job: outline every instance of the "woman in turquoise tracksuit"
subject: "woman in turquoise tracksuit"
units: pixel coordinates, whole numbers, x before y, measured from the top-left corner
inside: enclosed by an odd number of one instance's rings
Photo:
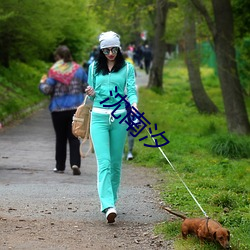
[[[108,223],[113,223],[117,215],[115,206],[117,199],[117,195],[120,183],[122,158],[127,131],[126,130],[128,126],[125,122],[119,123],[126,115],[125,102],[121,97],[124,97],[124,90],[127,89],[127,97],[131,106],[137,108],[137,98],[135,80],[135,73],[133,65],[125,62],[120,49],[120,44],[119,35],[111,31],[102,33],[99,37],[100,47],[100,51],[98,59],[89,66],[88,82],[89,86],[87,87],[86,92],[93,101],[93,108],[91,118],[91,125],[90,130],[96,156],[98,168],[97,179],[97,184],[98,192],[101,204],[101,211],[105,213]],[[115,117],[110,113],[116,108]]]

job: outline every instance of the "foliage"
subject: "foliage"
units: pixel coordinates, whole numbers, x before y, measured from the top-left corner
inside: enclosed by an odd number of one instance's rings
[[[128,0],[118,1],[114,0],[108,1],[108,5],[106,0],[93,0],[92,5],[95,9],[93,10],[97,13],[98,22],[103,24],[103,27],[108,30],[113,30],[121,35],[122,39],[123,47],[132,42],[137,43],[143,42],[140,38],[140,33],[145,30],[148,30],[149,40],[150,40],[154,34],[152,33],[153,25],[155,4],[155,0],[146,0],[138,1]]]
[[[237,60],[240,78],[243,89],[244,87],[245,95],[246,93],[249,97],[250,95],[250,84],[249,80],[250,76],[250,35],[248,35],[248,36],[242,39],[238,40],[237,47],[238,55]]]
[[[41,77],[44,72],[47,72],[49,66],[43,62],[39,61],[33,61],[32,66],[23,63],[17,62],[11,62],[10,67],[8,70],[4,67],[0,67],[0,122],[2,123],[11,115],[15,117],[20,117],[21,111],[33,107],[40,102],[45,99],[43,95],[39,92],[38,88],[38,84]]]
[[[241,83],[246,93],[249,97],[250,93],[250,82],[249,84],[250,70],[249,66],[250,64],[250,32],[249,28],[250,24],[250,16],[249,12],[245,11],[250,7],[250,2],[247,0],[233,0],[232,3],[234,19],[235,34],[235,38],[238,52],[237,62],[238,60],[238,66],[240,77]]]
[[[160,94],[151,90],[142,88],[139,89],[139,110],[145,112],[145,116],[152,124],[157,123],[159,133],[165,130],[165,136],[171,143],[161,148],[173,166],[174,170],[159,150],[143,146],[144,143],[153,144],[151,138],[140,141],[136,141],[135,146],[133,163],[140,166],[157,167],[161,173],[162,181],[155,187],[160,191],[163,201],[174,210],[178,210],[190,217],[201,217],[202,213],[179,179],[178,174],[189,188],[208,215],[221,223],[231,231],[231,242],[233,249],[241,250],[250,248],[246,233],[249,229],[249,174],[250,158],[241,158],[242,155],[235,159],[214,155],[211,149],[211,145],[221,138],[232,138],[238,146],[243,140],[245,146],[250,145],[248,136],[241,137],[234,135],[227,136],[227,127],[224,119],[223,106],[219,82],[212,69],[204,67],[201,68],[202,79],[207,92],[222,112],[216,115],[200,115],[197,111],[193,102],[191,92],[189,88],[187,72],[182,61],[178,60],[168,61],[164,71],[164,91]],[[164,223],[157,226],[156,231],[163,233],[167,239],[175,239],[175,249],[201,249],[199,241],[195,238],[190,236],[192,243],[179,239],[180,231],[179,227],[181,222],[178,218],[173,222]],[[204,249],[218,249],[212,242],[204,245]],[[149,134],[144,130],[138,139]]]
[[[95,24],[95,16],[92,11],[87,9],[89,1],[82,0],[73,2],[60,0],[55,1],[41,0],[36,0],[36,7],[34,10],[34,1],[30,0],[23,1],[9,0],[2,0],[0,3],[0,11],[3,16],[0,20],[0,49],[1,61],[3,65],[8,66],[11,59],[18,59],[24,62],[29,62],[38,59],[49,60],[52,53],[59,44],[66,44],[72,51],[75,60],[83,60],[84,50],[90,51],[90,48],[92,48],[94,39],[96,39],[96,32],[94,28]]]
[[[232,3],[233,12],[234,16],[235,30],[236,38],[243,38],[247,36],[249,36],[250,18],[250,13],[247,11],[246,10],[250,8],[250,2],[247,0],[233,0]]]
[[[171,8],[168,12],[166,28],[165,37],[166,42],[171,44],[175,44],[179,43],[180,39],[181,41],[183,37],[184,21],[184,15],[181,2],[180,1],[177,8]]]
[[[216,136],[215,140],[212,141],[211,149],[214,154],[225,157],[230,158],[236,158],[234,159],[241,158],[250,158],[250,148],[249,139],[247,138],[240,138],[239,136],[227,134],[227,135]]]

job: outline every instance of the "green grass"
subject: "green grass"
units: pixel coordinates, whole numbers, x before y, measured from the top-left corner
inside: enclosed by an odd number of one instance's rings
[[[134,165],[158,168],[162,176],[163,184],[159,184],[156,188],[160,190],[162,201],[173,209],[184,213],[191,217],[202,217],[203,214],[178,177],[183,179],[202,207],[210,217],[218,221],[231,231],[231,241],[232,249],[250,249],[250,218],[249,209],[250,199],[249,195],[250,149],[250,137],[233,135],[228,133],[219,83],[211,68],[201,68],[203,83],[208,94],[214,103],[218,106],[220,113],[215,115],[203,115],[198,112],[194,104],[189,86],[187,72],[185,66],[181,60],[173,60],[166,65],[164,72],[164,87],[162,93],[144,88],[139,89],[140,102],[139,110],[145,112],[145,116],[151,123],[152,132],[154,129],[153,125],[157,123],[158,133],[165,131],[165,136],[171,143],[161,148],[173,165],[178,174],[174,171],[158,149],[146,147],[144,143],[154,145],[151,138],[141,141],[136,141],[134,152],[135,157],[133,161]],[[175,239],[175,248],[179,250],[184,249],[220,249],[215,244],[211,243],[206,244],[201,248],[199,241],[191,236],[191,241],[185,242],[179,237],[181,220],[178,219],[172,222],[163,223],[156,226],[156,232],[162,234],[169,239]],[[149,134],[144,130],[137,139]],[[246,100],[249,114],[250,112],[250,101]],[[163,143],[164,139],[158,141]]]
[[[39,82],[42,74],[46,73],[48,69],[48,65],[42,62],[36,61],[29,65],[19,62],[12,62],[9,69],[3,68],[5,67],[0,67],[0,122],[3,122],[11,115],[17,118],[20,117],[21,111],[29,108],[39,103],[46,98],[39,92],[38,87]]]

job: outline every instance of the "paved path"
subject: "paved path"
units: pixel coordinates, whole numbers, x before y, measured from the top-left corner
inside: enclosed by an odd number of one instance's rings
[[[148,77],[149,79],[148,75],[145,74],[144,71],[137,68],[136,67],[136,71],[137,77],[136,75],[136,80],[138,87],[143,87],[147,86],[148,82]]]
[[[48,108],[44,107],[31,116],[8,128],[0,129],[0,231],[6,232],[0,234],[0,249],[31,249],[28,244],[35,245],[32,249],[101,249],[108,243],[99,235],[97,240],[92,240],[91,244],[86,240],[87,236],[83,234],[81,237],[82,241],[79,247],[72,245],[71,238],[67,240],[65,247],[56,248],[53,244],[54,239],[46,229],[44,225],[39,227],[33,223],[50,221],[51,225],[55,223],[85,223],[86,233],[92,234],[98,231],[108,231],[104,216],[100,212],[99,201],[96,186],[96,162],[94,153],[82,161],[82,176],[73,176],[68,162],[65,174],[57,174],[52,171],[55,165],[54,156],[54,134]],[[147,242],[139,247],[143,249],[153,249],[157,245],[152,245],[152,238],[144,234],[145,230],[152,232],[154,223],[166,220],[167,216],[159,207],[158,193],[152,187],[158,182],[159,176],[155,170],[124,165],[122,182],[119,201],[117,205],[118,212],[117,225],[121,225],[114,232],[124,232],[124,239],[111,239],[113,246],[106,249],[116,249],[122,245],[121,249],[138,249],[138,243],[133,238],[125,236],[141,230],[140,241]],[[21,221],[29,221],[27,228],[37,228],[36,232],[41,232],[48,237],[47,245],[38,237],[27,236],[23,227],[19,227],[13,224],[15,219],[17,224]],[[147,76],[138,74],[138,84],[143,85]],[[156,248],[161,249],[158,244]],[[48,225],[48,230],[52,230]],[[145,237],[150,239],[145,241]],[[88,236],[91,240],[91,235]]]
[[[99,212],[99,201],[96,188],[96,164],[95,155],[93,154],[82,160],[82,176],[73,176],[68,162],[65,174],[57,174],[52,171],[55,165],[54,156],[54,134],[49,113],[46,108],[40,110],[35,114],[13,127],[7,129],[0,134],[0,187],[1,207],[7,209],[19,203],[25,204],[33,198],[34,202],[28,211],[24,204],[22,214],[31,215],[31,210],[42,206],[44,210],[48,204],[53,204],[55,200],[60,203],[67,205],[64,199],[74,200],[74,206],[78,208],[78,213],[66,214],[62,216],[69,216],[75,220],[85,217],[86,220],[104,220],[103,216]],[[132,221],[136,219],[142,222],[158,221],[162,219],[161,214],[149,213],[154,206],[149,200],[149,204],[144,203],[147,199],[147,193],[151,189],[147,186],[152,185],[151,180],[144,179],[144,176],[148,174],[146,169],[142,169],[135,168],[131,171],[132,167],[125,165],[123,171],[123,181],[121,191],[121,201],[118,206],[122,212],[120,218]],[[137,212],[128,216],[123,214],[128,206],[133,207],[137,202],[139,211],[145,209],[145,212]],[[59,209],[53,216],[60,218],[62,215]],[[140,217],[140,214],[144,214],[147,210],[149,215]],[[143,174],[143,178],[140,177],[140,170]],[[32,216],[40,216],[35,214]],[[90,212],[86,213],[87,209]]]

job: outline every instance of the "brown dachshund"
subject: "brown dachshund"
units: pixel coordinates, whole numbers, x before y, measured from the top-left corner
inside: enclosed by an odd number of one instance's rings
[[[207,240],[210,241],[215,241],[219,243],[224,249],[231,249],[229,242],[230,238],[230,233],[227,229],[222,227],[222,226],[219,222],[212,220],[209,218],[188,218],[185,216],[181,214],[174,212],[171,210],[165,207],[162,208],[164,209],[170,213],[183,219],[183,222],[181,227],[182,235],[184,239],[187,239],[187,235],[190,234],[196,235],[201,241]]]

